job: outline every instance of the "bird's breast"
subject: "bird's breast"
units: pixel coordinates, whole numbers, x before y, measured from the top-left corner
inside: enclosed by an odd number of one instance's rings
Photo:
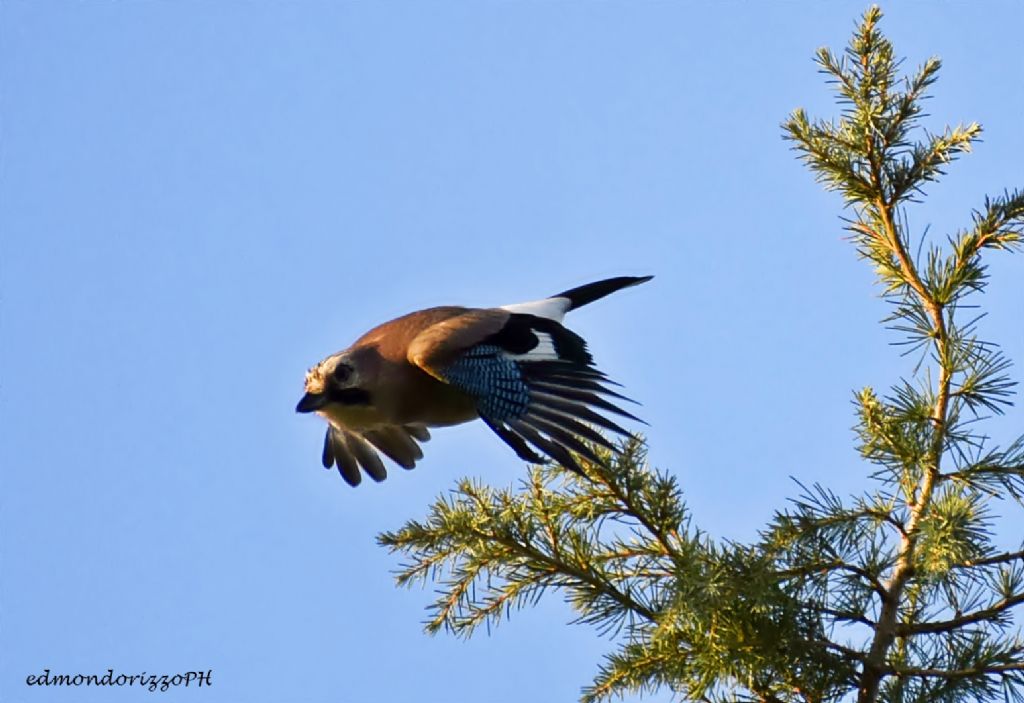
[[[458,389],[437,380],[427,374],[418,371],[402,385],[401,393],[396,393],[393,398],[394,404],[389,410],[401,424],[418,423],[436,427],[460,424],[477,418],[478,414],[475,400]]]
[[[455,387],[440,381],[410,365],[396,364],[380,375],[367,388],[369,404],[348,405],[341,403],[332,403],[317,411],[329,423],[355,431],[368,431],[381,426],[419,424],[436,427],[460,424],[478,418],[476,400]]]

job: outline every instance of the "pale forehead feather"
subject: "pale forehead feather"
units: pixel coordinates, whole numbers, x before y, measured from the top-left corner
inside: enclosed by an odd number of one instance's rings
[[[307,391],[315,393],[322,392],[326,385],[326,378],[334,368],[345,353],[344,350],[327,357],[316,364],[307,371],[305,379],[305,386]]]

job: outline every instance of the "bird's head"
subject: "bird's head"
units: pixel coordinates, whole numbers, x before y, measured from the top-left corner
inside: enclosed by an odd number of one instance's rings
[[[349,354],[343,352],[326,358],[310,369],[305,376],[305,393],[295,408],[298,413],[306,413],[318,411],[332,404],[347,406],[364,406],[370,404],[370,393],[360,386],[361,376],[355,359]]]

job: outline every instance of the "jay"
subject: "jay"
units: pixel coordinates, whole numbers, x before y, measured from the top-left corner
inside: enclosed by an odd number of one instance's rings
[[[592,425],[624,435],[630,434],[598,410],[643,422],[608,399],[630,400],[606,387],[615,383],[595,367],[584,339],[561,324],[564,314],[619,290],[648,281],[652,276],[611,278],[574,288],[541,300],[495,308],[437,307],[416,311],[373,328],[346,349],[323,359],[306,373],[305,392],[295,410],[300,413],[317,413],[328,422],[322,457],[324,467],[336,466],[344,480],[354,487],[362,481],[361,469],[375,481],[385,480],[387,473],[378,451],[408,470],[424,455],[418,443],[430,439],[428,427],[452,426],[479,418],[524,461],[543,464],[549,458],[571,470],[583,473],[572,452],[591,461],[602,462],[584,439],[614,451],[614,447]]]

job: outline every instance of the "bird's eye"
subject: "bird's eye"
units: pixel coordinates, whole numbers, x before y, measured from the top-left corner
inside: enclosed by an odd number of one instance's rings
[[[352,372],[352,367],[343,363],[339,363],[332,372],[332,376],[334,381],[339,384],[343,384],[347,382]]]

